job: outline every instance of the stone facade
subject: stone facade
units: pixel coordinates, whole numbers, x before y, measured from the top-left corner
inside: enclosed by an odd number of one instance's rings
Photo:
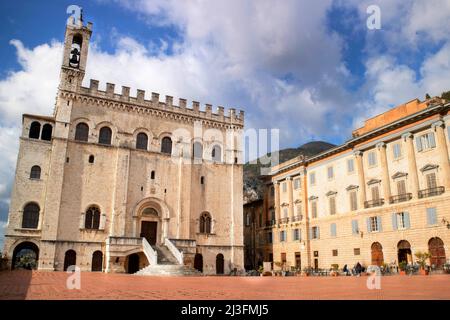
[[[450,104],[435,97],[423,102],[414,100],[366,121],[364,127],[354,130],[352,138],[342,145],[307,159],[299,157],[273,167],[271,175],[267,177],[267,186],[264,201],[264,221],[258,233],[270,243],[268,238],[272,235],[273,244],[265,252],[265,261],[277,262],[289,269],[296,267],[330,268],[332,264],[353,266],[358,262],[366,266],[374,264],[397,264],[401,261],[412,262],[416,261],[414,254],[419,251],[430,251],[433,256],[428,263],[440,267],[450,256]]]
[[[82,86],[92,28],[92,24],[84,25],[81,20],[67,24],[60,82],[53,117],[24,114],[23,125],[4,247],[10,261],[14,261],[20,249],[30,249],[38,255],[38,270],[62,270],[75,263],[83,271],[98,269],[109,272],[131,272],[130,259],[141,268],[149,264],[154,251],[144,244],[166,246],[176,258],[182,257],[182,263],[193,266],[195,260],[202,260],[201,270],[206,274],[227,273],[234,269],[243,270],[243,216],[241,132],[244,124],[244,114],[231,109],[226,115],[221,106],[215,114],[209,104],[202,111],[197,101],[189,108],[185,99],[180,99],[178,106],[174,105],[172,97],[166,96],[165,102],[159,102],[159,94],[151,93],[151,100],[145,99],[145,92],[139,89],[133,98],[128,87],[122,87],[121,94],[116,93],[114,84],[107,83],[105,92],[100,90],[98,81],[91,79],[89,89]],[[217,262],[223,265],[222,270],[217,269]],[[194,142],[199,147],[194,155]]]

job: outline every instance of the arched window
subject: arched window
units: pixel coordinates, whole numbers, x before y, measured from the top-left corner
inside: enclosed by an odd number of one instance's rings
[[[221,160],[221,150],[220,146],[217,145],[213,147],[212,152],[212,160],[215,161],[220,162]]]
[[[89,131],[89,126],[85,123],[80,123],[76,125],[75,140],[87,142],[88,141]]]
[[[89,161],[88,159],[89,163],[93,164],[95,162],[95,158],[94,155],[90,155],[89,157]]]
[[[85,228],[88,229],[99,229],[100,223],[100,210],[99,208],[95,206],[90,206],[86,212],[85,217]]]
[[[148,136],[144,133],[139,133],[137,136],[136,145],[136,149],[145,150],[147,150],[148,146]]]
[[[170,137],[165,137],[162,139],[161,148],[161,152],[170,155],[172,152],[172,141]]]
[[[206,212],[202,214],[200,218],[200,233],[205,233],[210,234],[211,232],[211,221],[212,221],[211,217],[209,213]]]
[[[38,227],[39,217],[40,207],[35,203],[29,203],[24,207],[22,223],[22,228],[35,229]]]
[[[67,252],[66,250],[64,261],[64,271],[66,271],[70,268],[69,267],[77,265],[76,264],[76,252],[73,250],[68,250]],[[73,269],[70,270],[74,271]]]
[[[202,159],[203,155],[203,148],[201,143],[199,142],[195,142],[193,145],[193,157],[196,159]]]
[[[109,145],[111,144],[112,134],[112,130],[108,127],[103,127],[100,129],[99,138],[99,142],[100,144]]]
[[[42,140],[51,141],[52,135],[52,125],[48,124],[46,124],[43,126],[41,138]]]
[[[78,35],[74,35],[71,47],[70,57],[69,60],[69,65],[72,67],[77,68],[79,67],[81,50],[83,39],[81,35],[77,34]]]
[[[29,132],[29,138],[38,139],[39,139],[41,126],[40,123],[35,121],[31,124]]]
[[[40,179],[41,175],[41,168],[38,166],[33,166],[31,169],[30,175],[30,179]]]

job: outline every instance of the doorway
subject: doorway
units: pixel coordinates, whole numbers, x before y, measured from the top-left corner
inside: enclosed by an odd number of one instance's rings
[[[371,247],[371,253],[372,261],[372,265],[381,266],[384,264],[384,257],[383,253],[382,246],[380,243],[376,242],[374,242]]]
[[[141,224],[141,232],[140,237],[142,238],[143,237],[148,241],[150,245],[155,245],[157,241],[157,222],[153,221],[142,221]]]
[[[295,266],[297,270],[301,270],[301,253],[299,252],[295,252]]]
[[[403,240],[399,242],[397,246],[398,248],[398,261],[399,263],[403,262],[410,263],[412,262],[412,256],[411,247],[409,242],[405,240]]]
[[[67,252],[66,250],[64,261],[64,271],[67,271],[70,266],[75,266],[76,264],[76,252],[73,250],[68,250]]]
[[[140,261],[139,255],[136,253],[132,254],[128,257],[128,272],[129,274],[133,274],[139,271],[139,267]]]
[[[194,268],[200,272],[203,272],[203,259],[202,254],[197,253],[195,256],[194,261]]]
[[[38,265],[39,253],[39,249],[35,243],[29,242],[22,242],[14,248],[12,263],[12,269],[25,269],[29,270],[36,269]]]
[[[216,257],[216,274],[224,274],[224,258],[223,254],[218,254]]]
[[[91,271],[96,272],[100,272],[104,270],[102,270],[103,264],[103,255],[101,251],[96,251],[93,253],[92,260],[92,264]]]
[[[428,244],[429,250],[430,256],[431,254],[430,260],[430,264],[435,266],[433,267],[437,268],[441,268],[446,262],[446,258],[444,245],[443,241],[439,238],[435,237],[430,239]]]

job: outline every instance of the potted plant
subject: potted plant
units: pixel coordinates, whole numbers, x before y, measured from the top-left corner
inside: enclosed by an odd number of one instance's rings
[[[339,265],[337,264],[332,264],[331,266],[331,270],[330,275],[333,276],[337,276],[340,274],[338,273]]]
[[[431,256],[431,254],[427,252],[423,252],[419,251],[415,253],[416,258],[418,259],[417,263],[418,263],[420,267],[420,271],[419,271],[421,275],[428,275],[429,271],[426,267],[426,260],[428,260]]]
[[[303,276],[307,277],[308,276],[311,274],[311,268],[307,267],[306,266],[303,270],[302,275]]]
[[[263,276],[264,271],[264,267],[263,266],[259,266],[258,271],[261,277],[262,276]]]
[[[400,276],[401,275],[406,275],[406,271],[407,263],[406,261],[403,261],[399,263]]]

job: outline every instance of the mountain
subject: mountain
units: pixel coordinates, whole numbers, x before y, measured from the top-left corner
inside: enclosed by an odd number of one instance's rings
[[[260,168],[269,167],[269,165],[263,165],[260,157],[256,164],[244,163],[243,173],[244,179],[243,185],[244,189],[244,204],[250,202],[263,198],[263,183],[261,179]],[[279,151],[279,163],[281,163],[301,155],[305,157],[310,157],[334,147],[336,145],[321,141],[313,141],[302,145],[297,148],[288,148]]]

